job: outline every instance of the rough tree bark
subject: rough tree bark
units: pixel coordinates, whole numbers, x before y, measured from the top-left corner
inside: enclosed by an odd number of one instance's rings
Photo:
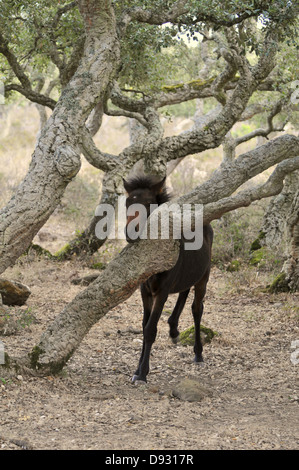
[[[286,230],[286,222],[288,214],[298,186],[298,176],[295,172],[286,177],[284,187],[280,194],[271,200],[266,210],[261,230],[263,238],[263,245],[278,247],[280,245],[285,242]]]
[[[287,217],[287,239],[289,240],[288,247],[287,258],[284,264],[283,269],[283,273],[285,273],[285,278],[290,290],[293,291],[299,291],[299,188],[297,183],[296,189],[294,191],[294,197],[289,211]],[[299,172],[296,172],[296,178],[298,183],[298,176]]]
[[[276,291],[281,290],[299,290],[299,241],[298,237],[299,211],[299,199],[298,195],[299,181],[299,172],[296,171],[286,176],[282,192],[277,196],[272,198],[265,214],[263,223],[259,237],[260,245],[264,245],[278,249],[283,249],[286,259],[280,275],[274,281],[272,289]]]

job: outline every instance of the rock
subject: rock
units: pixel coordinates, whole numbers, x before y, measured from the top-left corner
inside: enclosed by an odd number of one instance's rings
[[[204,386],[196,380],[192,379],[185,378],[178,383],[172,391],[173,396],[180,399],[184,401],[195,402],[203,400],[204,398],[212,396],[211,390]]]
[[[193,346],[195,341],[195,328],[193,324],[191,327],[181,332],[179,336],[179,342],[184,345],[186,345]],[[202,325],[200,327],[200,336],[202,344],[210,343],[213,337],[217,335],[217,332],[213,331],[213,330]]]
[[[2,300],[3,304],[11,306],[13,305],[17,305],[19,306],[24,305],[31,293],[30,289],[26,286],[19,282],[15,281],[10,281],[0,278],[0,293],[2,296]]]

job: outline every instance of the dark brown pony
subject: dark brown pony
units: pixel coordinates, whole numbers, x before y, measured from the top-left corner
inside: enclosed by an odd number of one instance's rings
[[[213,231],[211,225],[204,225],[203,230],[203,243],[201,248],[197,250],[185,250],[182,239],[178,260],[172,269],[153,275],[145,282],[141,284],[141,292],[143,304],[143,345],[138,367],[133,377],[132,382],[141,381],[146,382],[146,378],[149,371],[149,363],[151,348],[155,340],[157,332],[157,325],[165,303],[169,294],[179,293],[175,307],[168,321],[170,329],[170,336],[175,344],[179,336],[178,325],[179,318],[183,309],[191,287],[194,286],[194,300],[192,306],[192,311],[195,327],[195,344],[194,348],[195,362],[203,362],[200,334],[200,324],[203,311],[203,302],[209,277],[211,262],[211,250],[213,238]],[[165,188],[165,178],[156,184],[152,177],[143,177],[136,177],[128,181],[124,180],[124,187],[128,194],[126,201],[127,210],[133,204],[137,203],[145,206],[148,217],[151,211],[150,204],[160,205],[168,201],[170,197]],[[128,234],[128,224],[139,216],[138,212],[133,216],[127,216],[126,235],[128,243],[134,241]],[[138,226],[137,219],[134,225]]]

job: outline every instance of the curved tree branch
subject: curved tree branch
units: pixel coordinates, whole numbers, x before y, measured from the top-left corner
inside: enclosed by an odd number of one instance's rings
[[[168,137],[164,139],[158,149],[159,153],[162,157],[166,152],[168,161],[173,159],[182,157],[194,153],[200,152],[209,148],[214,148],[218,146],[232,127],[240,118],[246,107],[248,100],[259,85],[269,74],[274,66],[274,60],[277,47],[277,43],[273,39],[267,38],[264,47],[264,54],[261,55],[257,64],[251,68],[245,59],[237,64],[241,74],[240,78],[235,88],[218,115],[202,128],[196,127],[178,136]]]
[[[160,11],[147,9],[140,7],[134,7],[126,9],[123,13],[118,23],[118,31],[120,36],[124,35],[125,32],[128,25],[131,21],[137,21],[141,23],[145,23],[155,25],[161,25],[168,22],[172,22],[173,23],[177,21],[179,17],[188,12],[188,10],[186,7],[188,0],[177,0],[170,9],[164,9]]]
[[[266,182],[256,187],[238,192],[236,195],[221,199],[214,203],[208,203],[204,208],[204,220],[207,222],[220,217],[225,213],[239,208],[249,206],[252,202],[279,194],[282,190],[285,176],[299,169],[299,157],[295,157],[286,160],[278,164],[275,169]]]
[[[5,85],[5,93],[9,92],[10,91],[16,91],[21,94],[25,97],[30,101],[47,107],[53,110],[55,107],[57,103],[55,100],[44,94],[41,94],[35,91],[30,88],[24,88],[23,86],[16,84],[7,84],[9,85]]]
[[[90,132],[86,128],[82,133],[82,149],[84,156],[89,163],[93,166],[103,171],[111,171],[117,164],[119,160],[117,156],[110,154],[102,152],[98,149],[93,140]]]
[[[26,89],[30,90],[31,88],[31,84],[29,79],[21,65],[19,63],[16,57],[8,46],[7,42],[3,36],[0,31],[0,53],[4,55],[6,58],[8,62],[16,77],[17,77],[21,84],[24,89]]]

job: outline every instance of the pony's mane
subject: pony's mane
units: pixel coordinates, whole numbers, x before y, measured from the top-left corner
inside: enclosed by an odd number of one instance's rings
[[[152,187],[153,186],[159,182],[159,179],[157,182],[157,177],[155,177],[144,175],[137,175],[139,176],[135,176],[131,177],[128,183],[132,191],[138,189],[151,189]],[[164,182],[162,189],[161,190],[157,195],[157,202],[159,205],[169,201],[171,199],[171,195],[168,192]]]

